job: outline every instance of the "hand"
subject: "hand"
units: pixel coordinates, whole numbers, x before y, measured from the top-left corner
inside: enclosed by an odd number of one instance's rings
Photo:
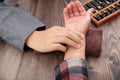
[[[75,1],[77,2],[72,2],[69,4],[68,5],[64,10],[63,15],[64,13],[65,27],[70,29],[76,31],[80,32],[85,35],[87,32],[90,26],[91,20],[91,16],[90,18],[91,13],[95,10],[91,9],[90,8],[87,12],[79,1]]]
[[[81,34],[80,38],[81,38],[80,42],[81,40],[81,44],[80,45],[82,46],[77,49],[69,46],[67,46],[68,48],[65,54],[64,59],[65,60],[72,58],[81,58],[85,59],[85,47],[86,43],[85,45],[85,39],[84,35]]]
[[[60,27],[56,26],[54,27],[53,27],[44,31],[37,31],[33,32],[29,38],[27,39],[26,43],[28,46],[29,47],[39,52],[48,52],[56,50],[59,50],[64,52],[66,51],[66,47],[62,44],[66,44],[75,48],[78,48],[79,47],[78,43],[80,43],[80,38],[76,35],[70,30],[63,27]]]
[[[68,5],[64,10],[63,15],[64,13],[65,27],[75,32],[79,32],[78,33],[82,35],[78,37],[82,38],[81,39],[80,42],[81,40],[81,47],[78,49],[76,49],[72,47],[68,46],[68,48],[65,54],[64,58],[65,60],[71,58],[81,58],[85,59],[85,44],[86,46],[85,40],[85,36],[89,28],[91,20],[91,17],[90,16],[93,11],[93,9],[91,9],[87,11],[86,12],[82,5],[79,1],[75,1],[77,2],[72,2],[69,4]]]

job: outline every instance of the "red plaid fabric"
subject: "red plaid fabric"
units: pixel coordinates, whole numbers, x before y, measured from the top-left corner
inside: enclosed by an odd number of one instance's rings
[[[86,60],[82,59],[75,59],[77,58],[73,59],[75,58],[64,61],[58,65],[55,69],[56,73],[56,80],[88,80],[87,64]]]

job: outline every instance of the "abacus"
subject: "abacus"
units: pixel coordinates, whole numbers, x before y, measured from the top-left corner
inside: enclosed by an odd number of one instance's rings
[[[113,18],[120,14],[120,0],[87,0],[87,1],[83,3],[85,9],[87,10],[91,8],[94,8],[95,11],[92,13],[92,20],[95,25],[99,26],[107,22]]]

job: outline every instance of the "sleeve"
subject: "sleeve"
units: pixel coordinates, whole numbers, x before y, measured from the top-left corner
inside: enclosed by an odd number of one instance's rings
[[[78,59],[75,58],[71,59],[64,61],[58,65],[55,69],[56,73],[56,80],[88,80],[87,64],[87,61],[83,59]]]
[[[29,35],[31,35],[32,32],[38,29],[38,30],[43,29],[41,30],[45,29],[45,25],[41,22],[35,18],[31,15],[20,9],[15,7],[4,6],[0,6],[0,37],[8,43],[14,46],[23,51],[24,45],[26,40]]]

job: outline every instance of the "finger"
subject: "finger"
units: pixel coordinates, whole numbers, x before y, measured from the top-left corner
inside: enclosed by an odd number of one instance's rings
[[[64,44],[66,44],[70,46],[75,48],[79,48],[78,43],[77,43],[74,41],[66,37],[60,37],[56,39],[56,41],[59,45],[59,43]]]
[[[71,2],[69,5],[68,3],[67,9],[68,7],[69,17],[73,17],[74,15],[74,13],[72,11],[72,7]]]
[[[76,1],[76,5],[80,13],[80,15],[85,15],[86,14],[86,10],[85,9],[80,1]]]
[[[66,47],[61,44],[55,44],[54,46],[54,50],[58,50],[61,51],[66,52]]]
[[[85,39],[85,35],[80,32],[76,32],[78,31],[74,32],[76,31],[72,32],[74,33],[81,39],[79,40],[84,40]],[[81,41],[80,42],[81,44]]]
[[[75,16],[79,16],[80,14],[78,9],[75,3],[72,2],[71,5],[72,3],[72,7],[74,15]]]
[[[68,38],[67,37],[64,43],[70,46],[75,48],[79,48],[81,46],[77,45],[79,44],[75,42]]]
[[[69,17],[69,15],[68,8],[65,8],[63,12],[64,16],[64,18],[66,21]]]
[[[67,32],[66,36],[70,39],[76,42],[76,43],[80,43],[81,38],[77,35],[74,33],[76,32],[74,32],[70,30],[70,31]]]
[[[92,8],[87,11],[87,16],[86,16],[88,20],[91,20],[91,15],[94,11],[94,9]]]
[[[94,12],[94,9],[92,8],[88,10],[87,13],[89,16]]]

